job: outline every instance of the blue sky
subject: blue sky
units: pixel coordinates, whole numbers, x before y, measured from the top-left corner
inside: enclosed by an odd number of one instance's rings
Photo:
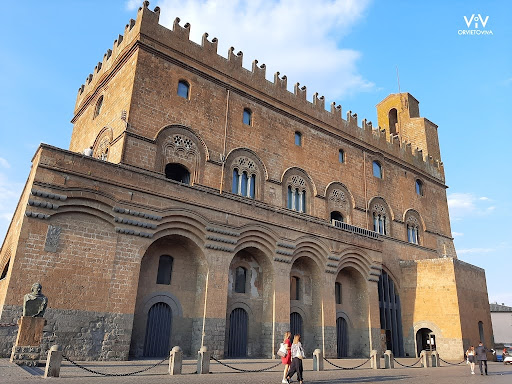
[[[389,94],[398,92],[396,71],[399,67],[401,90],[413,94],[420,102],[420,114],[437,124],[448,189],[452,230],[459,259],[485,268],[490,301],[512,305],[512,227],[510,218],[512,211],[508,137],[512,107],[512,1],[373,1],[283,0],[276,2],[259,0],[247,1],[196,1],[165,0],[151,3],[150,8],[159,5],[162,9],[160,23],[170,27],[175,16],[192,25],[191,38],[197,42],[204,31],[219,39],[219,53],[225,56],[230,45],[244,52],[244,66],[250,68],[253,58],[267,65],[267,77],[272,78],[275,70],[287,75],[289,88],[297,81],[308,87],[308,99],[315,91],[342,106],[344,115],[349,109],[376,124],[375,105]],[[3,239],[30,168],[32,156],[40,142],[64,148],[68,148],[72,128],[71,120],[78,88],[136,12],[142,1],[71,1],[28,1],[17,3],[0,25],[1,44],[0,81],[0,235]],[[464,17],[479,16],[488,20],[484,29],[480,22],[479,30],[492,31],[492,35],[459,36],[458,30],[474,29],[474,19],[468,29]]]

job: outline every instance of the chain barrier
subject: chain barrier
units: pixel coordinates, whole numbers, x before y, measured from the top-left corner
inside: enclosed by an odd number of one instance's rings
[[[466,362],[466,360],[465,359],[458,363],[451,363],[447,361],[446,361],[439,357],[439,360],[449,365],[456,366],[457,366]]]
[[[396,363],[403,367],[408,368],[421,368],[421,366],[417,367],[415,367],[421,360],[422,358],[420,357],[414,364],[410,365],[406,365],[401,363],[394,358],[393,359]]]
[[[339,366],[333,363],[326,358],[324,357],[323,359],[328,363],[333,366],[339,369],[344,370],[352,370],[358,368],[359,368],[364,365],[372,359],[370,358],[361,364],[357,366],[353,367],[347,367],[349,368]]]
[[[211,355],[211,359],[222,365],[226,367],[240,372],[249,373],[254,373],[267,371],[272,369],[280,365],[281,361],[276,364],[266,368],[255,370],[250,370],[238,368],[227,364],[219,360],[212,356]]]
[[[75,362],[67,357],[68,356],[63,355],[63,358],[75,366],[79,368],[94,374],[97,374],[102,376],[111,377],[120,377],[131,376],[140,373],[145,372],[157,366],[162,364],[165,361],[169,358],[165,358],[153,365],[137,371],[129,373],[117,374],[112,374],[100,372],[90,369]]]

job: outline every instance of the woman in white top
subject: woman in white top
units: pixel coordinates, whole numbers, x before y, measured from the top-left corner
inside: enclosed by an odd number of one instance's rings
[[[474,373],[475,363],[475,350],[474,346],[470,346],[470,348],[466,351],[467,359],[470,365],[471,370],[471,374],[476,374]]]
[[[297,371],[297,379],[299,382],[299,384],[303,384],[303,369],[302,360],[305,356],[304,351],[302,345],[300,341],[300,334],[294,335],[293,343],[291,349],[291,354],[292,360],[291,364],[290,369],[287,376],[288,382]]]

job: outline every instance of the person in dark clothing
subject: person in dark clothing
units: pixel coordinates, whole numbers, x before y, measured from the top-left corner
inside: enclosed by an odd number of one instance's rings
[[[482,341],[480,341],[478,347],[475,348],[475,350],[476,358],[479,364],[479,367],[481,375],[483,375],[483,372],[482,365],[485,365],[485,375],[488,375],[487,358],[487,352],[490,352],[489,351],[485,346],[484,348]],[[491,349],[490,351],[494,353],[494,350]]]

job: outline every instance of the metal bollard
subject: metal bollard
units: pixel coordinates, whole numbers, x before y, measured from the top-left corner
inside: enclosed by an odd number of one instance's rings
[[[174,346],[170,352],[169,367],[168,371],[170,375],[181,375],[182,371],[183,352],[179,346]]]
[[[322,371],[324,370],[324,366],[323,355],[322,350],[318,349],[315,349],[313,353],[313,371]]]
[[[430,362],[428,358],[427,353],[425,350],[422,350],[420,354],[421,362],[421,364],[423,368],[427,368],[430,366]]]
[[[203,345],[198,352],[197,367],[197,374],[208,374],[210,365],[211,352],[207,351],[207,347]]]
[[[437,351],[432,351],[431,354],[431,366],[434,367],[439,367],[440,365],[439,359],[439,355]]]
[[[393,369],[394,367],[394,358],[393,354],[391,350],[386,350],[384,354],[385,369]]]
[[[52,377],[59,377],[60,373],[61,363],[62,363],[63,355],[61,347],[57,345],[53,345],[48,352],[45,370],[44,376],[45,378]]]
[[[380,356],[378,356],[378,351],[376,350],[371,350],[370,356],[371,360],[371,368],[374,369],[380,369]]]

